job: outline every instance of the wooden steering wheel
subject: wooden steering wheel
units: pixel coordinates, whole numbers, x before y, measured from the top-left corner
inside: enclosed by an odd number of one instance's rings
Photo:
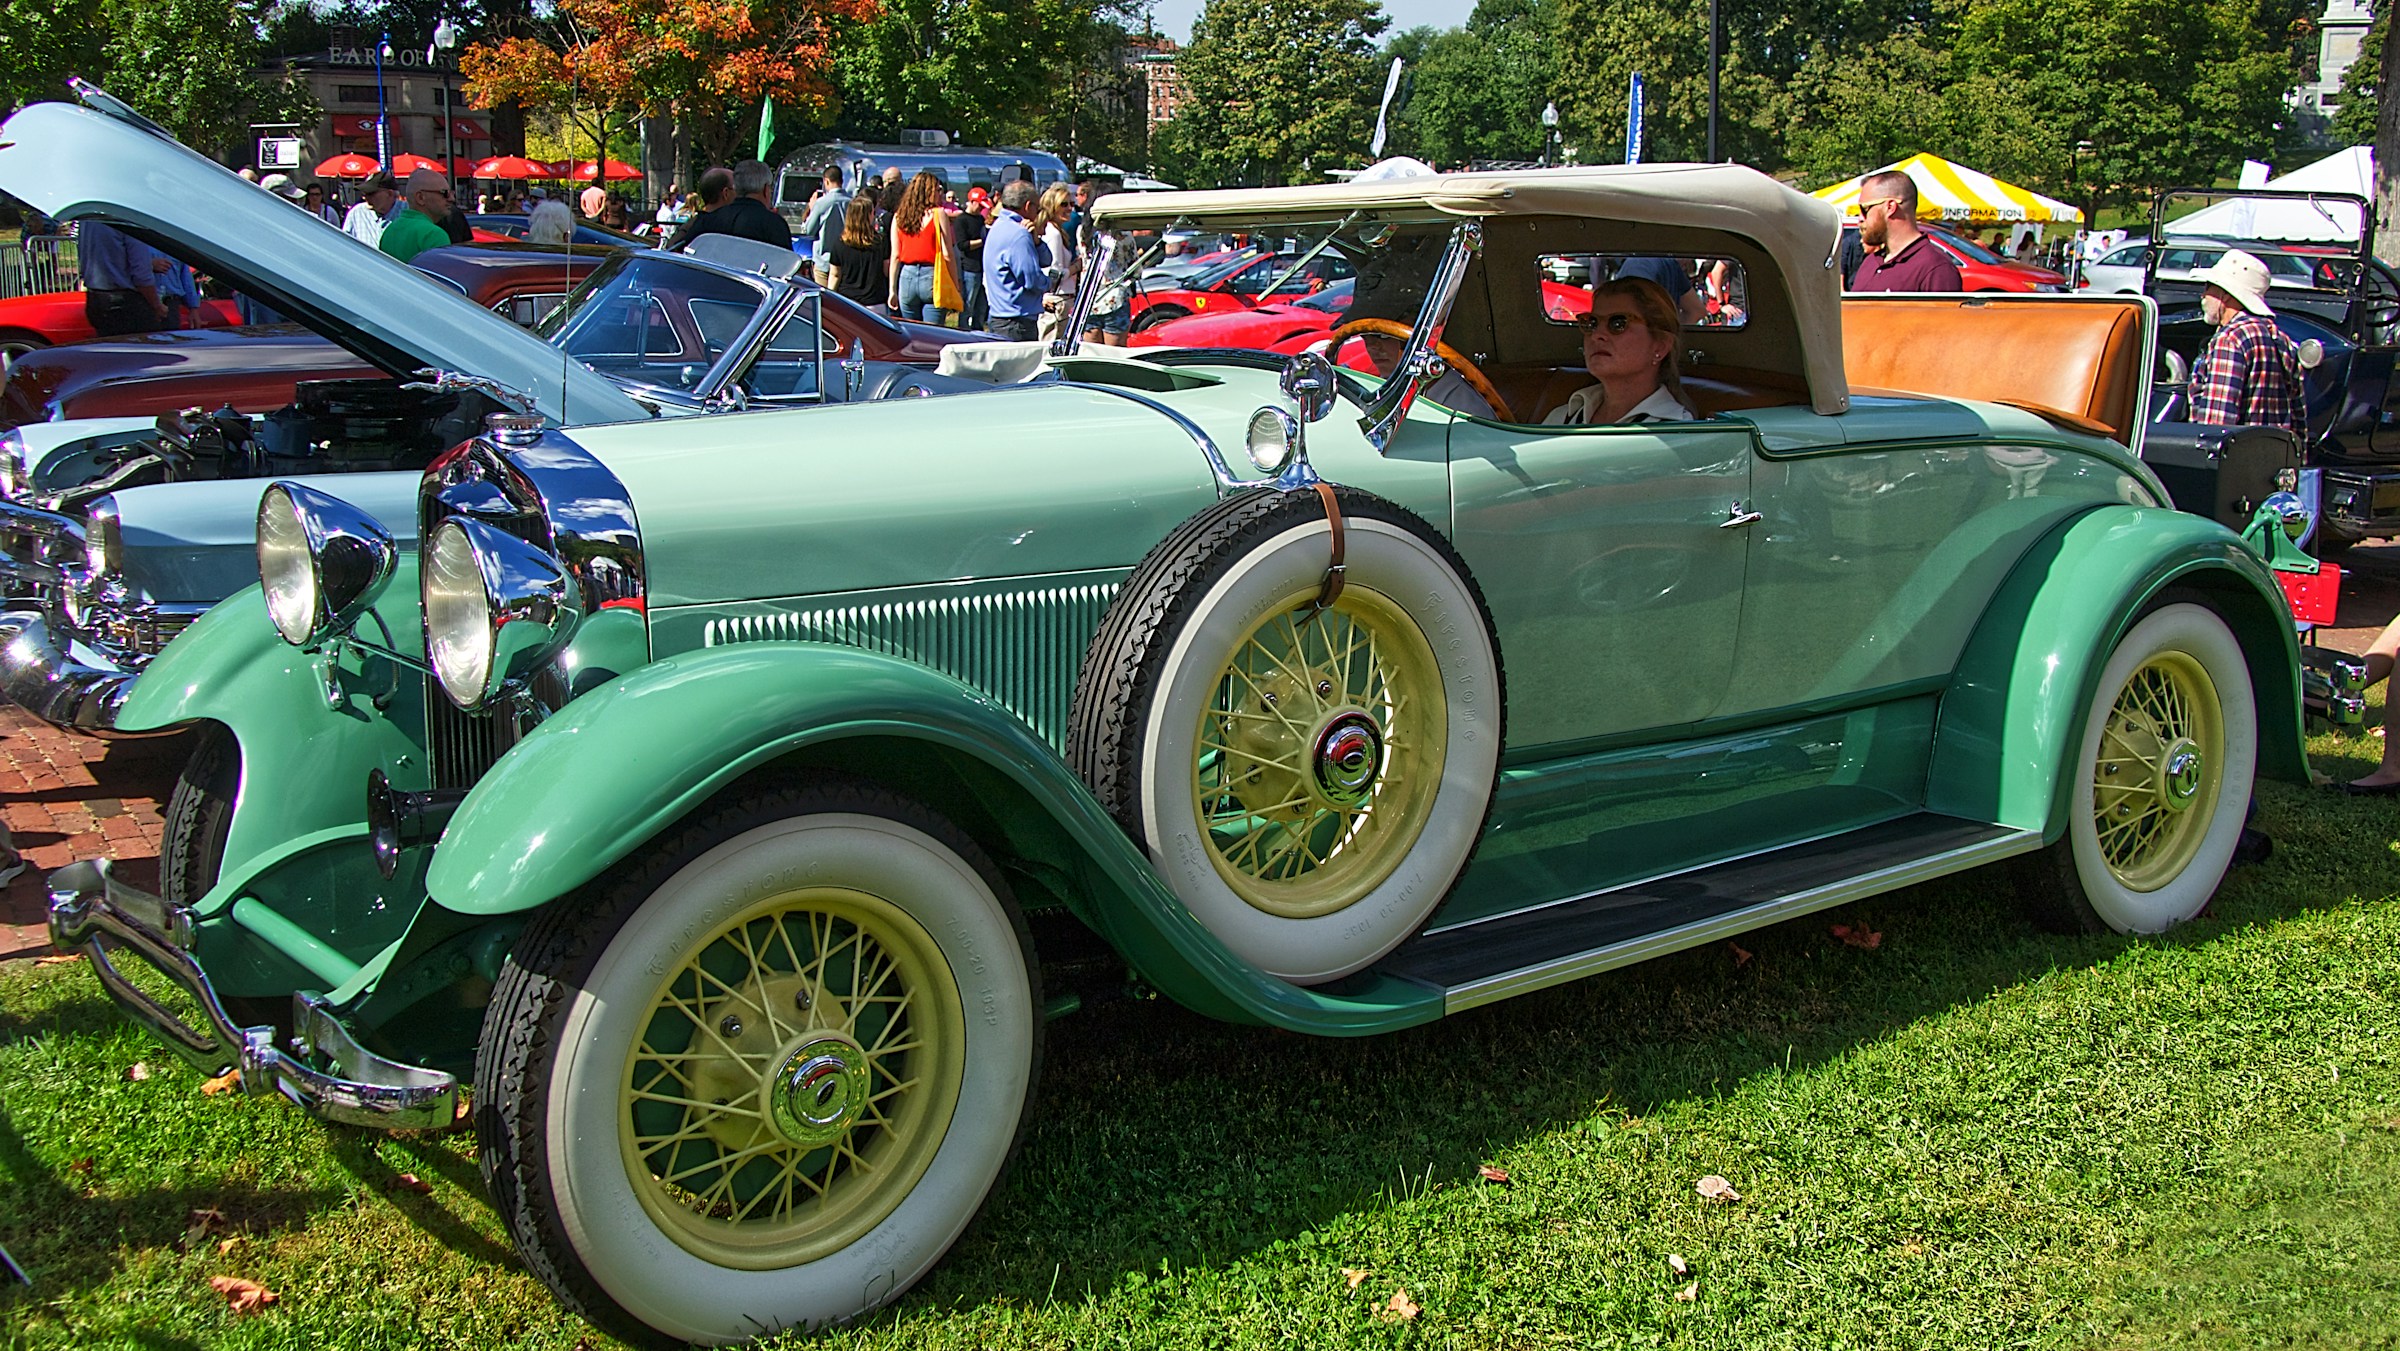
[[[1477,366],[1448,344],[1437,341],[1432,350],[1480,397],[1489,405],[1496,421],[1513,423],[1517,420],[1498,391]],[[1352,337],[1371,334],[1391,338],[1405,343],[1412,335],[1412,326],[1393,320],[1380,318],[1361,318],[1342,323],[1332,330],[1325,352],[1327,360],[1337,364],[1340,345]]]

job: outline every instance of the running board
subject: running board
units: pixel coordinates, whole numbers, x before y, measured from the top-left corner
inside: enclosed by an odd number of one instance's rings
[[[1581,978],[2035,850],[2043,846],[2040,833],[1920,812],[1901,819],[1692,871],[1430,933],[1404,944],[1373,970],[1442,990],[1447,1014]]]

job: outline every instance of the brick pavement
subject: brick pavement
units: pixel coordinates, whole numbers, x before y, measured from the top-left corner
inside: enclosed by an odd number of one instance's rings
[[[124,864],[120,874],[135,885],[155,889],[163,823],[161,813],[190,747],[186,736],[108,741],[58,732],[20,709],[0,703],[0,817],[29,866],[0,889],[0,960],[48,950],[44,919],[46,873],[79,859],[106,856]]]

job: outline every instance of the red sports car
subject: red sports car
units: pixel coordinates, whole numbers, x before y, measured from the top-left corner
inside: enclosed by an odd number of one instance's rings
[[[0,369],[25,353],[51,346],[90,339],[96,336],[85,314],[85,294],[79,290],[0,299]],[[194,327],[223,327],[241,323],[237,308],[231,301],[205,300],[193,316]]]
[[[1129,346],[1168,346],[1265,350],[1287,355],[1302,351],[1337,325],[1350,305],[1354,282],[1345,279],[1295,301],[1277,301],[1250,308],[1195,314],[1156,323],[1129,336]]]
[[[1136,332],[1195,314],[1246,310],[1272,300],[1298,300],[1354,275],[1350,262],[1329,250],[1308,261],[1267,295],[1267,287],[1298,261],[1299,255],[1262,256],[1243,254],[1164,286],[1149,286],[1132,297],[1131,323]]]
[[[207,332],[172,332],[87,342],[29,354],[0,377],[0,429],[52,419],[152,415],[197,406],[263,413],[292,403],[297,382],[378,377],[376,368],[298,324],[278,324]],[[421,253],[411,264],[451,284],[486,307],[531,327],[616,249],[571,245],[562,264],[560,248],[505,241],[450,246]],[[825,296],[825,327],[847,353],[855,341],[869,360],[931,365],[951,343],[987,340],[981,335],[885,319],[828,292]]]

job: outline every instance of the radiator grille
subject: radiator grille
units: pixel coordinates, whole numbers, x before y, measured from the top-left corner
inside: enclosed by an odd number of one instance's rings
[[[478,714],[467,713],[451,701],[430,675],[424,681],[428,758],[433,789],[469,789],[519,737],[518,719],[507,711]]]
[[[840,643],[901,657],[943,672],[983,692],[1019,716],[1054,745],[1063,746],[1078,670],[1085,650],[1120,584],[1112,581],[969,595],[956,595],[725,618],[709,621],[702,637],[706,646],[755,641],[810,641]]]

